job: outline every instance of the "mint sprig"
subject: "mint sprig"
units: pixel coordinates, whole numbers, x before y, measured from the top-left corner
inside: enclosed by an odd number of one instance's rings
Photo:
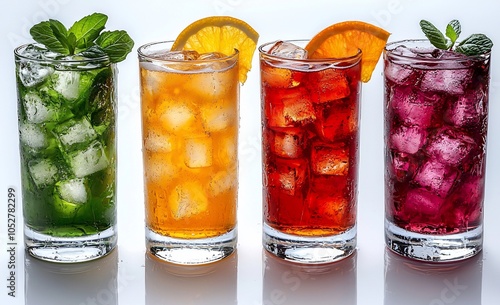
[[[425,20],[420,20],[420,26],[425,35],[434,46],[439,49],[454,51],[469,56],[478,55],[490,52],[493,46],[492,42],[485,34],[474,34],[470,36],[456,45],[456,43],[461,33],[461,26],[459,20],[453,20],[448,23],[445,34],[440,31],[431,23]]]
[[[107,55],[112,63],[116,63],[124,60],[131,51],[134,45],[133,41],[126,31],[109,31],[103,32],[108,18],[105,14],[99,13],[95,13],[84,17],[76,22],[68,29],[59,21],[51,19],[39,23],[35,25],[30,29],[30,33],[35,41],[43,45],[48,49],[54,52],[64,55],[71,55],[80,54],[87,57],[95,58]]]

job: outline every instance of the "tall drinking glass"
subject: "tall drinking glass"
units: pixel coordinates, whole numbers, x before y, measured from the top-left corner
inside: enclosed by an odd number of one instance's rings
[[[138,49],[141,87],[146,224],[146,241],[148,250],[160,259],[181,264],[199,264],[219,260],[231,254],[235,250],[237,237],[236,220],[238,177],[237,149],[238,141],[239,108],[238,51],[227,57],[219,53],[199,54],[193,51],[170,51],[172,41],[146,44]]]
[[[408,40],[388,44],[384,50],[385,73],[385,122],[386,170],[385,174],[386,196],[386,241],[389,248],[402,255],[421,260],[432,261],[449,261],[463,259],[474,255],[482,249],[483,223],[483,207],[485,172],[490,54],[467,56],[448,51],[436,50],[427,40]]]
[[[303,50],[294,46],[303,47],[308,41],[290,41],[264,44],[260,48],[262,130],[263,154],[263,212],[264,216],[263,243],[266,250],[288,260],[310,263],[330,262],[344,258],[351,254],[356,246],[356,221],[360,99],[361,51],[349,58],[307,59]]]
[[[83,58],[79,56],[60,57],[36,44],[19,46],[15,51],[20,143],[23,210],[25,224],[24,231],[27,251],[36,258],[58,262],[77,262],[91,260],[109,253],[116,245],[116,140],[115,128],[116,106],[116,69],[107,56],[96,58]]]

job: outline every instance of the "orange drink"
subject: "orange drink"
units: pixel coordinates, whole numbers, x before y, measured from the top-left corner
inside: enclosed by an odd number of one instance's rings
[[[145,179],[146,223],[148,230],[148,241],[153,252],[159,251],[158,256],[181,263],[186,259],[186,251],[171,251],[167,249],[177,248],[178,244],[192,243],[208,254],[200,257],[202,262],[231,253],[236,241],[236,209],[238,181],[237,149],[238,143],[238,103],[239,99],[238,60],[239,54],[237,50],[229,56],[215,52],[200,54],[194,51],[170,51],[171,41],[145,45],[139,49],[142,112],[143,152]],[[168,242],[169,246],[159,245],[161,240]],[[212,242],[218,242],[217,249],[212,248]]]
[[[138,48],[140,69],[146,220],[146,245],[150,254],[160,259],[177,264],[203,264],[223,259],[235,251],[237,237],[236,222],[238,173],[239,83],[245,83],[259,35],[255,30],[242,20],[226,16],[217,16],[200,19],[187,26],[177,37],[175,41],[150,43]]]

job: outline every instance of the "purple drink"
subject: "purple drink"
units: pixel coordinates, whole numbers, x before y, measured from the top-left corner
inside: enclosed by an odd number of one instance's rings
[[[490,54],[471,56],[435,49],[427,40],[409,40],[388,44],[384,53],[385,71],[385,106],[386,184],[386,239],[389,247],[400,254],[418,259],[436,261],[456,260],[469,257],[481,250],[485,167]]]

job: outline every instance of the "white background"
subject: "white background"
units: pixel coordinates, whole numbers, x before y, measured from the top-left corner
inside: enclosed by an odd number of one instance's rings
[[[386,304],[500,304],[500,248],[497,235],[500,230],[498,199],[500,195],[500,163],[498,159],[500,152],[500,67],[497,62],[500,39],[499,3],[493,0],[416,1],[404,0],[293,1],[247,0],[120,1],[116,0],[19,0],[6,2],[0,13],[0,54],[2,105],[0,113],[1,156],[0,181],[0,304],[236,304]],[[409,262],[385,251],[383,235],[383,99],[382,66],[380,61],[369,83],[363,84],[358,222],[358,250],[355,256],[329,267],[303,268],[283,263],[263,253],[261,245],[260,93],[257,54],[247,81],[241,89],[239,238],[237,255],[208,268],[173,269],[145,257],[143,196],[138,79],[136,48],[147,42],[172,39],[192,21],[211,15],[229,15],[245,20],[260,33],[259,43],[280,39],[309,38],[328,25],[345,20],[362,20],[382,27],[392,33],[390,41],[411,38],[423,38],[418,25],[419,19],[428,19],[443,30],[449,20],[461,20],[463,36],[478,32],[486,34],[499,45],[493,49],[491,77],[486,194],[485,203],[485,241],[483,253],[464,263],[438,268]],[[118,218],[119,240],[117,252],[101,260],[75,266],[47,264],[25,257],[22,242],[17,123],[13,47],[30,41],[28,30],[32,25],[48,18],[57,19],[69,26],[74,21],[93,12],[103,12],[109,16],[108,29],[125,29],[134,38],[136,45],[126,61],[119,64],[119,111]],[[14,187],[18,194],[17,219],[16,298],[7,296],[8,260],[6,235],[7,187]],[[208,274],[204,276],[175,276],[171,273]]]

